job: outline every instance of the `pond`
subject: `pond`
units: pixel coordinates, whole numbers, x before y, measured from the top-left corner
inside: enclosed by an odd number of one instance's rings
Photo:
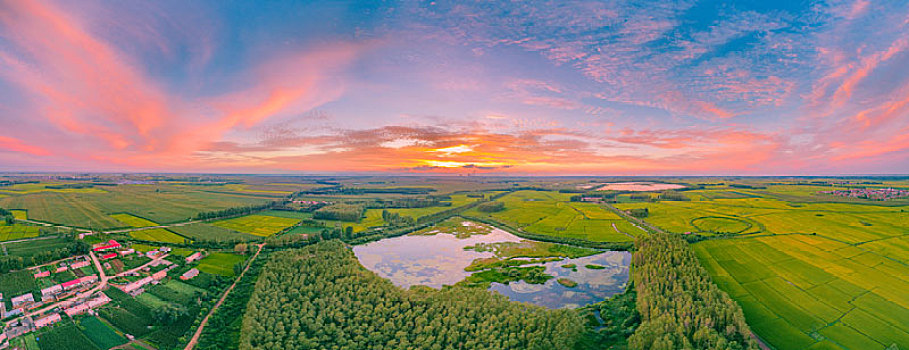
[[[436,288],[457,283],[470,275],[465,269],[476,259],[494,257],[493,252],[479,252],[463,248],[481,243],[508,242],[519,242],[523,239],[499,229],[492,228],[489,233],[460,238],[452,234],[412,235],[390,238],[353,247],[354,253],[364,267],[391,281],[396,285],[405,288],[415,285],[424,285]],[[520,281],[507,284],[492,283],[488,289],[502,294],[516,301],[527,302],[550,308],[573,308],[600,301],[623,291],[627,283],[630,254],[626,252],[605,251],[591,256],[543,263],[535,266],[544,266],[547,274],[555,277],[542,284],[532,284]],[[578,284],[573,287],[566,287],[558,282],[557,278],[567,278]],[[567,264],[576,264],[575,269],[562,267]],[[594,268],[584,267],[595,264]]]
[[[619,182],[615,183],[606,183],[597,190],[635,191],[654,191],[671,190],[685,188],[685,186],[677,184],[642,182]]]

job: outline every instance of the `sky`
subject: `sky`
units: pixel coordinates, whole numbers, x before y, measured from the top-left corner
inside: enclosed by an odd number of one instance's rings
[[[909,8],[904,1],[845,0],[841,1],[760,0],[756,1],[266,1],[182,1],[0,0],[0,171],[331,173],[577,175],[800,175],[909,173]]]

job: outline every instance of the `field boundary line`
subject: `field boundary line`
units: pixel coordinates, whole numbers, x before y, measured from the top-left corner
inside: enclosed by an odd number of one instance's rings
[[[200,323],[193,336],[184,349],[185,350],[193,350],[199,339],[209,319],[217,310],[222,304],[230,293],[239,282],[252,265],[261,252],[265,245],[265,243],[258,244],[258,250],[249,261],[249,262],[243,270],[237,277],[230,287],[227,288],[220,298]]]

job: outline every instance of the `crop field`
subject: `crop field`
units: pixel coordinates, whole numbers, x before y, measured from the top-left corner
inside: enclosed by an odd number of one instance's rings
[[[36,337],[39,347],[43,350],[69,349],[76,350],[95,350],[100,349],[74,324],[71,321],[67,320],[51,327]]]
[[[312,213],[306,213],[297,211],[277,210],[267,210],[258,214],[261,215],[271,216],[278,217],[289,218],[301,220],[303,219],[312,218]]]
[[[469,210],[466,214],[489,218],[520,228],[528,232],[532,233],[563,237],[577,238],[595,241],[627,242],[633,241],[633,237],[644,232],[609,210],[592,203],[569,202],[569,195],[555,192],[529,191],[519,191],[498,199],[505,203],[505,210],[492,213],[482,213],[475,209]]]
[[[212,274],[227,276],[234,276],[235,274],[233,269],[236,264],[245,260],[245,257],[240,255],[229,253],[214,252],[202,259],[199,263],[197,267],[200,271]]]
[[[10,211],[13,215],[14,218],[18,220],[27,220],[28,218],[27,211],[25,210],[10,210]]]
[[[8,241],[29,238],[37,237],[39,234],[39,227],[34,226],[20,225],[14,225],[8,226],[0,225],[0,241]]]
[[[184,243],[187,239],[166,229],[160,228],[156,228],[152,229],[142,230],[130,232],[130,236],[136,239],[148,241],[152,241],[166,243]]]
[[[65,238],[53,238],[49,239],[44,239],[32,240],[21,242],[12,242],[3,244],[3,248],[7,253],[10,256],[28,257],[43,252],[66,247],[68,243]]]
[[[79,325],[83,328],[83,333],[97,346],[102,349],[109,349],[127,342],[126,338],[118,334],[109,326],[96,317],[92,316],[83,318],[79,321]]]
[[[22,270],[23,271],[19,271],[0,274],[0,293],[7,299],[17,296],[29,291],[36,289],[37,287],[36,281],[31,272]]]
[[[144,227],[159,226],[159,224],[146,219],[129,214],[123,213],[109,215],[113,218],[130,227],[139,228]]]
[[[194,223],[188,225],[169,227],[170,230],[182,236],[188,237],[195,241],[212,241],[216,242],[227,241],[252,241],[262,238],[254,235],[237,231],[223,227],[211,225],[203,223]]]
[[[211,222],[210,224],[216,226],[240,232],[248,233],[253,235],[265,237],[273,235],[288,227],[292,226],[298,223],[300,219],[262,215],[255,214],[236,218]]]
[[[87,188],[47,188],[47,186],[64,185],[64,183],[30,183],[26,184],[17,184],[0,189],[0,193],[11,195],[26,194],[46,192],[71,193],[104,193],[105,191],[99,187]]]
[[[794,234],[736,239],[706,241],[693,245],[694,250],[717,284],[734,298],[742,306],[749,324],[759,336],[779,349],[883,349],[895,344],[902,348],[909,346],[909,266],[864,248],[817,235]],[[905,258],[909,251],[903,250],[896,257]]]
[[[0,199],[0,207],[28,210],[29,219],[86,228],[116,228],[125,225],[109,215],[127,212],[154,222],[163,223],[172,223],[182,221],[202,212],[263,203],[272,199],[250,195],[239,195],[207,192],[191,189],[180,189],[170,185],[123,185],[106,187],[104,191],[84,192],[66,192],[46,191],[20,194]]]

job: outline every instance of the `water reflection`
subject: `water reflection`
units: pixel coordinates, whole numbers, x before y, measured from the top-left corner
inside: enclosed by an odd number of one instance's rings
[[[488,234],[459,239],[450,234],[440,234],[425,236],[402,236],[353,247],[354,252],[364,267],[391,281],[396,285],[406,288],[415,285],[424,285],[436,288],[446,285],[452,285],[462,280],[471,273],[464,270],[474,259],[492,257],[494,253],[463,250],[464,247],[481,243],[506,242],[518,242],[523,239],[498,229],[494,229]],[[556,277],[543,284],[531,284],[521,281],[508,284],[493,283],[489,288],[517,301],[527,302],[551,308],[568,308],[581,306],[602,300],[623,291],[628,280],[629,253],[609,251],[592,256],[545,263],[546,273]],[[560,276],[578,283],[575,288],[566,287],[556,282]],[[603,269],[593,269],[585,268],[589,263],[606,267]],[[576,269],[562,268],[564,264],[576,264]]]

